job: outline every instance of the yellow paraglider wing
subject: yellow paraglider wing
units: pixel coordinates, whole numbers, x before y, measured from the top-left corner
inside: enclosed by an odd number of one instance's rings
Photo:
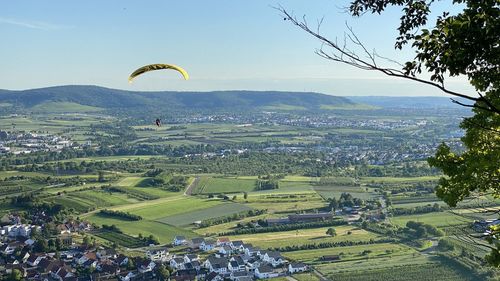
[[[169,64],[150,64],[152,65],[147,65],[139,68],[136,70],[130,75],[128,79],[129,83],[131,83],[134,78],[144,73],[151,71],[157,70],[172,69],[177,71],[181,73],[185,80],[189,80],[189,76],[187,72],[182,68],[178,66]]]

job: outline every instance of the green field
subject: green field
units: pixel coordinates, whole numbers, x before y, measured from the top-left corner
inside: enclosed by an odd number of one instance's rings
[[[422,176],[420,177],[362,177],[361,180],[362,183],[413,183],[429,181],[436,181],[441,177],[439,176]]]
[[[147,187],[141,186],[147,178],[146,177],[132,176],[128,176],[121,179],[116,183],[114,187],[120,190],[130,196],[138,199],[149,200],[167,197],[172,197],[181,194],[181,192],[173,192],[162,189],[158,187]]]
[[[432,281],[469,281],[484,280],[484,279],[474,275],[468,270],[438,258],[431,258],[420,255],[405,255],[407,256],[384,258],[380,258],[353,263],[349,262],[345,265],[340,265],[344,262],[328,264],[317,266],[317,269],[333,280],[346,281],[355,281],[359,280],[376,281],[382,280],[399,281],[411,281],[415,280]]]
[[[108,207],[110,206],[127,204],[131,202],[123,198],[123,196],[116,196],[112,193],[108,193],[100,191],[90,190],[85,191],[71,192],[71,193],[60,195],[47,199],[49,201],[60,204],[68,208],[73,208],[81,212],[90,209],[94,209],[98,207]]]
[[[71,192],[64,194],[53,196],[45,200],[52,202],[63,205],[68,208],[72,208],[79,212],[85,212],[98,208],[114,206],[120,205],[124,205],[136,202],[135,198],[131,198],[124,194],[118,193],[114,193],[106,192],[98,190],[87,190],[81,191]]]
[[[358,241],[368,241],[371,239],[381,238],[378,235],[352,226],[339,226],[337,227],[332,227],[337,231],[337,236],[333,237],[326,235],[327,227],[312,229],[302,229],[290,231],[278,232],[263,233],[243,235],[230,236],[230,240],[241,240],[246,243],[250,243],[256,246],[263,248],[283,247],[296,245],[315,244],[326,242]],[[351,235],[347,233],[351,231]]]
[[[325,248],[326,249],[306,250],[287,252],[283,253],[284,256],[292,260],[297,260],[313,264],[321,264],[320,258],[325,255],[340,255],[342,262],[338,262],[334,263],[336,269],[341,263],[347,260],[362,260],[367,258],[382,257],[392,258],[393,256],[411,253],[416,253],[416,251],[407,246],[398,244],[380,243],[381,244],[361,245],[345,247]],[[366,250],[373,251],[367,255],[361,254]]]
[[[441,201],[425,201],[421,202],[405,203],[401,203],[401,201],[397,202],[392,202],[393,205],[391,206],[394,208],[413,208],[421,206],[426,206],[431,205],[431,206],[437,203],[439,205],[443,207],[446,207],[447,205],[445,202]]]
[[[275,212],[284,213],[294,213],[302,211],[319,209],[323,208],[328,205],[324,201],[316,200],[305,200],[303,201],[288,202],[286,201],[277,202],[269,201],[260,201],[249,203],[248,205],[255,209],[267,209],[271,213],[277,213]]]
[[[415,221],[433,225],[437,227],[443,227],[459,225],[465,224],[470,222],[471,220],[465,218],[449,212],[435,212],[433,213],[421,214],[415,215],[411,215],[399,216],[391,218],[392,223],[396,224],[400,226],[405,226],[408,221]]]
[[[220,178],[206,177],[201,177],[199,182],[194,192],[196,194],[208,194],[229,193],[250,192],[255,189],[256,181],[251,179]]]
[[[185,229],[154,221],[145,220],[135,221],[127,221],[114,218],[106,217],[101,216],[97,214],[93,214],[85,218],[91,222],[100,225],[106,224],[107,225],[115,225],[122,231],[127,234],[136,236],[140,234],[146,236],[153,235],[159,239],[160,243],[171,243],[173,239],[176,235],[183,235],[187,237],[194,237],[197,235],[190,231]]]
[[[293,278],[299,281],[321,281],[321,280],[316,274],[312,273],[302,273],[298,274],[293,274]]]
[[[106,192],[93,190],[85,190],[87,191],[73,192],[66,196],[72,197],[91,202],[98,207],[103,206],[110,206],[127,204],[133,202],[125,199],[127,197],[122,195],[124,194]]]
[[[432,264],[432,262],[428,256],[419,253],[409,248],[392,248],[390,247],[385,251],[377,249],[371,253],[367,255],[347,256],[339,261],[333,262],[317,261],[316,268],[325,274],[334,274],[348,272],[355,272],[359,270],[370,270],[410,265],[421,265]],[[367,250],[373,250],[371,248]]]
[[[441,203],[443,201],[433,194],[426,194],[428,195],[414,196],[403,196],[405,195],[392,196],[390,197],[393,204],[398,204],[419,203],[424,203],[428,204]]]
[[[313,186],[313,184],[309,182],[295,181],[283,181],[283,180],[279,182],[279,189],[275,190],[261,191],[258,193],[300,193],[309,191],[312,192],[314,191]]]
[[[327,204],[317,193],[313,192],[298,193],[288,192],[280,193],[279,189],[272,193],[264,192],[256,192],[250,193],[247,199],[245,200],[240,197],[237,199],[241,202],[247,202],[253,209],[267,209],[271,213],[279,212],[280,213],[288,213],[286,212],[294,213],[306,210],[312,212],[319,209],[324,208]]]
[[[287,175],[280,181],[285,182],[309,182],[314,183],[319,181],[321,179],[317,177],[311,177],[296,175]]]
[[[324,198],[340,198],[342,193],[349,193],[355,198],[359,198],[365,200],[372,199],[378,195],[372,192],[366,191],[364,187],[356,186],[346,186],[324,185],[319,185],[314,187],[314,189],[318,194]]]
[[[133,200],[127,200],[126,197],[120,194],[104,192],[100,191],[92,190],[85,190],[87,191],[72,192],[68,194],[56,196],[55,198],[51,198],[47,200],[58,203],[68,208],[73,208],[80,212],[84,212],[89,209],[93,209],[102,207],[106,207],[118,205],[122,205],[134,202]]]
[[[234,228],[238,223],[242,223],[243,224],[258,220],[259,219],[263,219],[271,217],[276,217],[268,214],[264,214],[259,216],[247,217],[243,219],[235,221],[233,221],[221,224],[213,225],[208,227],[198,228],[192,230],[204,236],[209,235],[228,232],[234,230]]]
[[[207,209],[224,203],[218,200],[204,200],[192,197],[186,197],[178,194],[177,196],[149,201],[143,201],[120,206],[110,207],[109,209],[129,212],[141,216],[143,219],[139,221],[128,221],[115,218],[105,217],[101,216],[97,213],[91,213],[84,216],[88,220],[98,225],[116,225],[122,231],[127,234],[136,236],[140,233],[145,236],[151,234],[158,238],[161,243],[170,243],[175,235],[184,235],[188,237],[196,236],[196,234],[188,230],[163,223],[155,220],[179,214],[183,214],[187,210],[196,210]]]
[[[177,226],[186,226],[195,222],[218,217],[229,216],[233,214],[238,213],[245,211],[253,209],[243,204],[235,203],[224,203],[216,206],[194,211],[188,211],[184,213],[179,214],[158,219],[157,221]]]
[[[132,188],[121,188],[123,189],[125,193],[138,194],[138,195],[143,194],[151,197],[152,198],[159,198],[170,197],[178,195],[182,193],[183,192],[173,192],[165,190],[160,188],[154,187],[136,187]]]
[[[118,209],[129,212],[150,220],[155,220],[179,214],[183,214],[189,211],[207,209],[224,203],[219,200],[211,200],[188,197],[174,197],[172,198],[164,198],[170,200],[158,201],[160,202],[155,201],[143,202],[146,204],[134,204],[112,209]]]
[[[129,248],[135,248],[145,246],[145,243],[139,239],[125,234],[112,231],[104,231],[104,230],[93,234],[96,236],[106,240],[112,243],[115,243],[121,246]]]
[[[8,177],[17,176],[36,177],[45,177],[49,176],[48,174],[36,172],[25,172],[10,170],[12,171],[1,171],[0,174],[0,179],[2,179],[2,180]]]
[[[132,187],[134,187],[138,185],[144,178],[145,177],[135,176],[128,176],[130,177],[125,177],[116,183],[117,186]]]

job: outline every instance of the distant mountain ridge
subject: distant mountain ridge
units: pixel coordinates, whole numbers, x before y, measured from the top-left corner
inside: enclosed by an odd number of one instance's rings
[[[105,109],[116,108],[129,108],[149,106],[156,107],[167,106],[171,108],[212,109],[237,108],[302,109],[306,110],[319,109],[323,107],[355,107],[355,103],[346,98],[316,93],[266,91],[224,91],[202,92],[147,92],[119,90],[95,86],[59,86],[18,91],[0,90],[0,103],[9,103],[28,108],[39,108],[48,103],[72,103]]]
[[[361,96],[343,97],[311,92],[265,91],[248,91],[244,90],[197,92],[192,91],[180,92],[169,91],[157,92],[128,91],[88,85],[69,85],[16,91],[10,90],[0,90],[0,105],[13,105],[24,108],[30,111],[55,112],[80,112],[99,111],[109,109],[142,109],[197,110],[262,110],[275,111],[306,110],[368,110],[380,108],[444,108],[459,107],[446,97],[399,97],[377,96]]]

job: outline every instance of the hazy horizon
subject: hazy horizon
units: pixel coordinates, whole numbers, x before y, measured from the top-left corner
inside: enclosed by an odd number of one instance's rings
[[[121,88],[116,88],[99,85],[94,85],[90,84],[86,85],[82,84],[67,84],[65,85],[55,85],[51,86],[30,88],[22,89],[8,89],[0,88],[0,90],[4,91],[8,91],[17,92],[34,90],[39,89],[62,87],[67,87],[74,86],[78,87],[83,86],[106,88],[108,89],[134,92],[149,93],[174,92],[182,93],[183,92],[209,93],[216,92],[235,92],[239,91],[246,92],[280,92],[303,93],[311,93],[328,95],[332,96],[347,97],[366,97],[397,98],[444,98],[448,99],[454,97],[449,95],[444,94],[440,95],[361,95],[347,95],[327,93],[315,91],[286,90],[264,90],[242,89],[235,89],[213,90],[142,90]]]

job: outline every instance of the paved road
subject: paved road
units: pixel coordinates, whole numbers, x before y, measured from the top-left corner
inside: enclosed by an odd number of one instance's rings
[[[381,196],[380,198],[379,196],[379,201],[381,205],[381,209],[382,213],[385,215],[385,219],[384,222],[388,223],[389,222],[389,218],[387,208],[385,199]]]
[[[192,195],[193,190],[195,189],[198,184],[200,180],[200,177],[195,177],[195,178],[191,183],[186,189],[184,193],[185,196],[189,196]]]

